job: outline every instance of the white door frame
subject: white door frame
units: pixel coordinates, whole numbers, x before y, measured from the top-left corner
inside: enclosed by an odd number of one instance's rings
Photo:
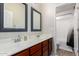
[[[75,55],[78,55],[78,21],[79,23],[78,17],[79,13],[78,15],[79,11],[79,5],[78,2],[75,6],[74,15],[74,47]]]

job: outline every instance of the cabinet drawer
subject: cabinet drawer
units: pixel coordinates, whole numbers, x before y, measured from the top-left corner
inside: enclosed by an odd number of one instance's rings
[[[30,50],[30,55],[31,55],[39,50],[41,50],[41,43],[40,43],[36,45],[31,47]]]
[[[42,43],[43,45],[43,47],[48,46],[48,40],[47,40]]]
[[[14,56],[29,56],[29,49],[25,49],[27,50],[24,50],[13,55]]]
[[[41,50],[38,50],[38,51],[31,55],[32,56],[41,56],[42,54]]]

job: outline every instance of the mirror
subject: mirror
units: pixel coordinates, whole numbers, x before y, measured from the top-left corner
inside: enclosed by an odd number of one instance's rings
[[[33,8],[31,8],[31,31],[41,31],[41,13]]]
[[[5,31],[26,31],[27,29],[27,5],[24,3],[5,3],[1,5],[3,6],[3,8],[2,12],[3,10],[3,14],[2,25],[2,30]]]

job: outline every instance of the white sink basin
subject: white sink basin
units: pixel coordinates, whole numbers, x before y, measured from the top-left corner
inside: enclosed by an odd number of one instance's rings
[[[10,45],[13,44],[14,44],[14,43],[13,39],[9,38],[5,39],[1,39],[0,42],[0,48],[4,47],[5,45],[5,47]]]

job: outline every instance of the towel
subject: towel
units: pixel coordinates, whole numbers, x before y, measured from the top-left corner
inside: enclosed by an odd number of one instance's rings
[[[69,31],[67,38],[67,45],[73,48],[74,48],[74,29],[70,30],[72,31]]]

